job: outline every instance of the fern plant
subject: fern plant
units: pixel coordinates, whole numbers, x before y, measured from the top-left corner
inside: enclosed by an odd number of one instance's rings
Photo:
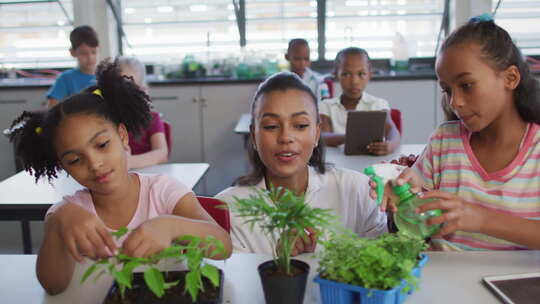
[[[132,287],[133,273],[136,268],[142,266],[148,266],[143,275],[146,286],[160,299],[167,289],[177,285],[180,281],[166,282],[163,273],[156,266],[160,261],[172,259],[174,263],[186,263],[189,270],[185,277],[185,287],[184,292],[188,292],[194,303],[198,296],[199,292],[204,290],[202,277],[207,277],[214,287],[219,287],[219,273],[217,268],[210,264],[204,262],[205,253],[212,251],[210,256],[218,255],[224,252],[224,246],[220,241],[213,237],[202,238],[190,235],[184,235],[176,240],[174,244],[158,253],[145,258],[137,258],[125,255],[120,252],[115,256],[110,257],[98,260],[86,270],[81,279],[81,283],[84,283],[92,274],[97,273],[95,281],[103,274],[107,273],[113,277],[119,287],[122,298],[124,298],[125,290]],[[111,234],[117,238],[119,238],[128,232],[127,228],[123,228]]]
[[[240,216],[245,218],[244,223],[249,225],[252,230],[256,223],[268,239],[273,249],[273,258],[276,265],[281,272],[291,276],[291,269],[290,264],[293,247],[298,238],[307,238],[306,228],[312,228],[317,231],[316,235],[320,236],[323,228],[327,227],[332,223],[335,218],[329,209],[315,208],[311,207],[305,200],[305,195],[297,195],[293,192],[287,189],[280,187],[275,187],[271,185],[269,190],[255,189],[256,194],[244,199],[234,197],[235,201],[227,207]]]

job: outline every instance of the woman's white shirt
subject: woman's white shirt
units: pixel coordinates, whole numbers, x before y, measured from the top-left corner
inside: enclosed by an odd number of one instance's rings
[[[341,221],[346,228],[350,229],[362,237],[375,237],[387,231],[386,216],[369,196],[368,176],[355,171],[346,169],[328,168],[324,174],[320,174],[314,168],[309,167],[308,187],[306,193],[306,200],[312,207],[321,208],[327,208],[333,210],[335,215],[339,216]],[[231,212],[231,236],[235,252],[248,252],[262,254],[273,254],[273,249],[269,241],[256,223],[251,231],[250,225],[245,223],[246,220]],[[256,186],[236,186],[230,187],[217,194],[216,198],[227,203],[235,202],[235,198],[247,198],[251,195],[256,194],[255,188],[266,189],[264,177]]]

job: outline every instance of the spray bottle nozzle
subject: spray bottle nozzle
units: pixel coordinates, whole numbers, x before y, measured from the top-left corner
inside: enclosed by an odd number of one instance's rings
[[[376,184],[375,190],[377,195],[377,203],[379,206],[381,202],[384,195],[385,186],[388,181],[396,179],[405,168],[404,166],[399,165],[395,164],[383,163],[379,164],[373,165],[364,169],[364,173],[372,179]]]

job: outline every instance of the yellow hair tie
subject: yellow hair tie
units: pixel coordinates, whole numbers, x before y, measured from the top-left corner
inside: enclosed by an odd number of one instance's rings
[[[95,89],[92,93],[102,98],[103,98],[102,91],[99,89]]]
[[[40,127],[36,127],[35,129],[35,133],[38,135],[39,135],[42,133],[43,129]]]

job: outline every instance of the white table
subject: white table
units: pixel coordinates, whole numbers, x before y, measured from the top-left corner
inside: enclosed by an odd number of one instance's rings
[[[482,276],[518,273],[536,272],[540,271],[540,251],[489,251],[487,252],[428,252],[430,259],[424,268],[420,283],[420,289],[416,291],[407,299],[406,303],[442,303],[497,303],[497,299],[481,284]],[[0,292],[3,303],[100,303],[112,282],[111,277],[103,276],[96,284],[90,280],[83,285],[79,283],[81,275],[89,264],[77,265],[71,284],[65,292],[56,296],[48,296],[38,283],[35,272],[36,255],[0,255]],[[264,303],[263,293],[256,267],[270,257],[251,254],[235,254],[225,262],[218,261],[213,263],[225,271],[223,303],[240,304]],[[312,281],[316,271],[317,261],[305,255],[300,258],[310,263],[311,268],[306,292],[305,303],[319,303],[319,286]]]
[[[31,244],[30,230],[28,221],[43,220],[46,210],[53,204],[61,201],[63,196],[71,194],[83,188],[82,186],[64,172],[59,173],[59,178],[52,181],[52,185],[45,179],[40,180],[36,185],[35,178],[25,171],[22,171],[0,182],[0,220],[9,221],[21,221],[22,225],[24,253],[32,253]],[[190,163],[182,164],[173,163],[169,164],[162,164],[135,170],[136,172],[145,173],[153,173],[166,174],[174,177],[187,186],[193,188],[205,174],[209,168],[209,164],[205,163]]]
[[[325,147],[326,157],[326,162],[334,164],[337,168],[346,168],[359,171],[363,171],[363,169],[371,165],[385,161],[389,161],[393,159],[398,159],[402,154],[407,156],[410,154],[418,155],[422,153],[425,146],[424,144],[403,144],[393,153],[385,156],[363,155],[344,155],[344,146],[342,145],[338,147]]]

